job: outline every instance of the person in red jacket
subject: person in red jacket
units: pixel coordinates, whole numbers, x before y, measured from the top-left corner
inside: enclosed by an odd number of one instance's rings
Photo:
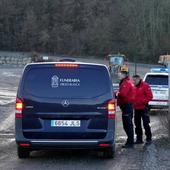
[[[133,78],[136,89],[135,87],[135,97],[134,104],[135,114],[134,118],[135,126],[135,131],[137,138],[135,144],[142,144],[143,142],[143,134],[141,122],[141,118],[143,121],[143,125],[145,130],[146,138],[146,144],[148,144],[152,142],[152,136],[151,129],[149,123],[150,123],[150,119],[148,113],[148,105],[149,101],[151,101],[153,97],[151,89],[149,85],[145,82],[143,82],[139,75],[134,75]]]
[[[123,71],[119,74],[120,81],[121,79],[119,86],[119,90],[117,94],[117,102],[122,112],[122,115],[123,127],[127,135],[127,141],[123,147],[124,148],[129,148],[133,147],[134,141],[134,136],[133,123],[132,118],[133,120],[133,105],[132,105],[134,101],[135,94],[134,93],[134,86],[132,80],[129,78],[128,73],[129,72]]]

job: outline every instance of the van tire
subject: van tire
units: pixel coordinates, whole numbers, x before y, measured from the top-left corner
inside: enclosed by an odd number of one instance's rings
[[[17,149],[18,158],[22,159],[25,158],[29,158],[30,154],[30,151],[28,149],[24,149],[19,147]]]
[[[103,151],[103,157],[109,159],[114,158],[115,152],[115,147],[113,147],[115,146],[111,147]]]

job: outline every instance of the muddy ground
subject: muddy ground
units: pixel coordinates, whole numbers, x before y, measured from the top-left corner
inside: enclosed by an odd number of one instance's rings
[[[75,170],[84,169],[93,170],[98,169],[113,170],[119,170],[158,169],[169,169],[170,165],[166,162],[170,162],[170,150],[165,149],[166,144],[160,143],[163,134],[166,134],[162,131],[159,114],[151,114],[151,124],[153,135],[154,141],[152,145],[146,147],[145,145],[138,145],[133,149],[122,149],[121,146],[125,143],[126,137],[122,127],[121,115],[120,111],[117,111],[117,128],[116,149],[115,158],[109,160],[97,157],[95,153],[90,151],[66,151],[62,152],[42,151],[32,152],[31,157],[28,159],[22,160],[18,159],[16,152],[16,148],[14,136],[14,105],[17,88],[21,74],[22,74],[22,68],[0,68],[0,134],[0,169],[3,170],[30,170],[39,169],[44,170],[48,169]],[[88,60],[88,62],[96,62],[103,63],[107,64],[106,61],[98,60]],[[141,75],[148,71],[148,67],[146,68],[141,68],[141,67],[137,70],[142,70]],[[160,159],[164,162],[163,165],[156,162]],[[163,153],[164,157],[160,156]],[[130,68],[133,70],[135,68]],[[162,150],[160,146],[162,146]]]

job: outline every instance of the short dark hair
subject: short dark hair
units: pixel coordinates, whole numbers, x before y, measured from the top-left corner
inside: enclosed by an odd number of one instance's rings
[[[141,78],[140,75],[136,75],[138,74],[134,75],[133,74],[133,78],[137,78],[140,79]]]

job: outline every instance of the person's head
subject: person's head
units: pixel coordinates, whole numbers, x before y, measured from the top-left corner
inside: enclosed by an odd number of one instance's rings
[[[134,75],[133,78],[134,84],[137,85],[138,85],[141,80],[141,79],[140,75]]]
[[[128,75],[129,77],[129,73],[126,71],[120,71],[122,72],[118,73],[118,78],[121,80],[127,77]]]

